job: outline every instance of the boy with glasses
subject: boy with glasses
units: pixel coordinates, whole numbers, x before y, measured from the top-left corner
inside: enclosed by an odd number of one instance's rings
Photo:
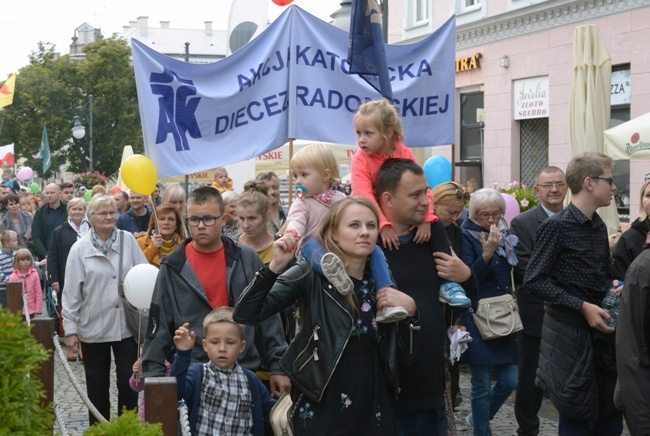
[[[600,153],[587,152],[576,156],[567,165],[566,180],[573,197],[568,207],[542,223],[537,233],[537,240],[526,271],[523,291],[539,297],[546,302],[536,385],[549,396],[559,413],[559,435],[587,434],[597,429],[602,434],[622,434],[622,416],[613,403],[613,394],[616,378],[613,350],[614,329],[606,325],[613,320],[601,306],[607,290],[612,286],[611,261],[606,226],[595,210],[609,205],[616,190],[612,177],[613,159]]]
[[[515,414],[519,427],[517,433],[521,435],[535,435],[539,433],[539,422],[538,413],[542,404],[543,392],[535,386],[536,371],[538,364],[545,301],[527,292],[523,292],[522,287],[526,270],[536,242],[536,233],[542,222],[563,210],[563,204],[568,189],[564,172],[558,167],[550,166],[543,169],[538,175],[534,189],[541,202],[538,206],[515,217],[511,223],[511,231],[519,238],[519,242],[514,248],[519,262],[514,268],[514,281],[517,288],[517,302],[520,312],[524,329],[517,333],[518,361],[518,382],[515,401]]]
[[[196,331],[197,341],[192,350],[192,362],[208,362],[208,357],[200,343],[204,339],[201,327],[204,317],[215,308],[226,306],[234,306],[242,292],[263,264],[257,253],[247,246],[240,246],[221,234],[222,227],[223,201],[219,192],[211,187],[205,186],[192,191],[187,202],[187,221],[191,238],[187,240],[175,251],[162,259],[152,300],[148,330],[144,345],[142,361],[144,378],[151,376],[164,376],[165,370],[164,360],[174,347],[174,332],[187,322],[190,330]],[[246,326],[245,339],[249,346],[240,356],[239,365],[264,377],[270,371],[270,383],[271,393],[278,398],[282,392],[288,392],[290,385],[288,378],[279,371],[279,361],[287,346],[279,315],[275,315],[257,326]]]

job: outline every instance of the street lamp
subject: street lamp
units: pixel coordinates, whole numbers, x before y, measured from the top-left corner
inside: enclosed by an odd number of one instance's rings
[[[93,113],[92,106],[93,96],[89,95],[88,105],[89,117],[89,172],[93,173]],[[73,137],[77,139],[82,139],[85,135],[86,128],[80,123],[79,116],[75,115],[72,130]]]

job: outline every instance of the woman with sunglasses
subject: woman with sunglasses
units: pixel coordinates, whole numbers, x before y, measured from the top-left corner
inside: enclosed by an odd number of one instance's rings
[[[507,294],[511,292],[511,273],[517,262],[514,247],[519,239],[509,233],[503,216],[506,211],[506,204],[501,192],[486,187],[472,194],[469,204],[469,215],[462,225],[462,259],[471,269],[478,282],[478,294],[472,303],[472,309],[476,312],[478,300]],[[489,423],[516,387],[518,378],[516,339],[516,334],[484,342],[471,316],[466,318],[467,328],[473,339],[463,357],[464,362],[469,364],[472,377],[471,382],[471,413],[467,418],[467,423],[473,427],[474,436],[486,436],[490,434]],[[491,372],[495,368],[497,383],[492,387],[491,380]]]

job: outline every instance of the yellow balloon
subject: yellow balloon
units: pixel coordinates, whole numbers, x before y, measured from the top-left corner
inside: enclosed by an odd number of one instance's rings
[[[124,160],[120,169],[120,174],[124,182],[129,189],[137,193],[144,195],[150,195],[154,191],[157,180],[157,174],[156,167],[150,159],[143,155],[135,154]]]

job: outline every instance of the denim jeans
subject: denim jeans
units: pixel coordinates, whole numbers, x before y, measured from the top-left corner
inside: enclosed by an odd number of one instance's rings
[[[492,365],[470,365],[471,375],[471,404],[474,432],[474,436],[485,436],[489,435],[489,423],[516,387],[517,385],[518,374],[517,365],[513,364]],[[491,384],[491,369],[493,366],[496,370],[496,383],[493,387]]]
[[[370,258],[371,275],[375,283],[375,288],[377,291],[386,287],[396,287],[391,278],[387,262],[384,254],[379,246],[375,246]],[[311,239],[301,248],[301,255],[309,262],[316,272],[323,276],[323,272],[320,263],[321,259],[327,252],[324,247],[319,244],[316,240]]]
[[[404,416],[397,419],[397,428],[399,436],[446,436],[448,427],[447,415],[444,407],[440,409],[426,411]]]

